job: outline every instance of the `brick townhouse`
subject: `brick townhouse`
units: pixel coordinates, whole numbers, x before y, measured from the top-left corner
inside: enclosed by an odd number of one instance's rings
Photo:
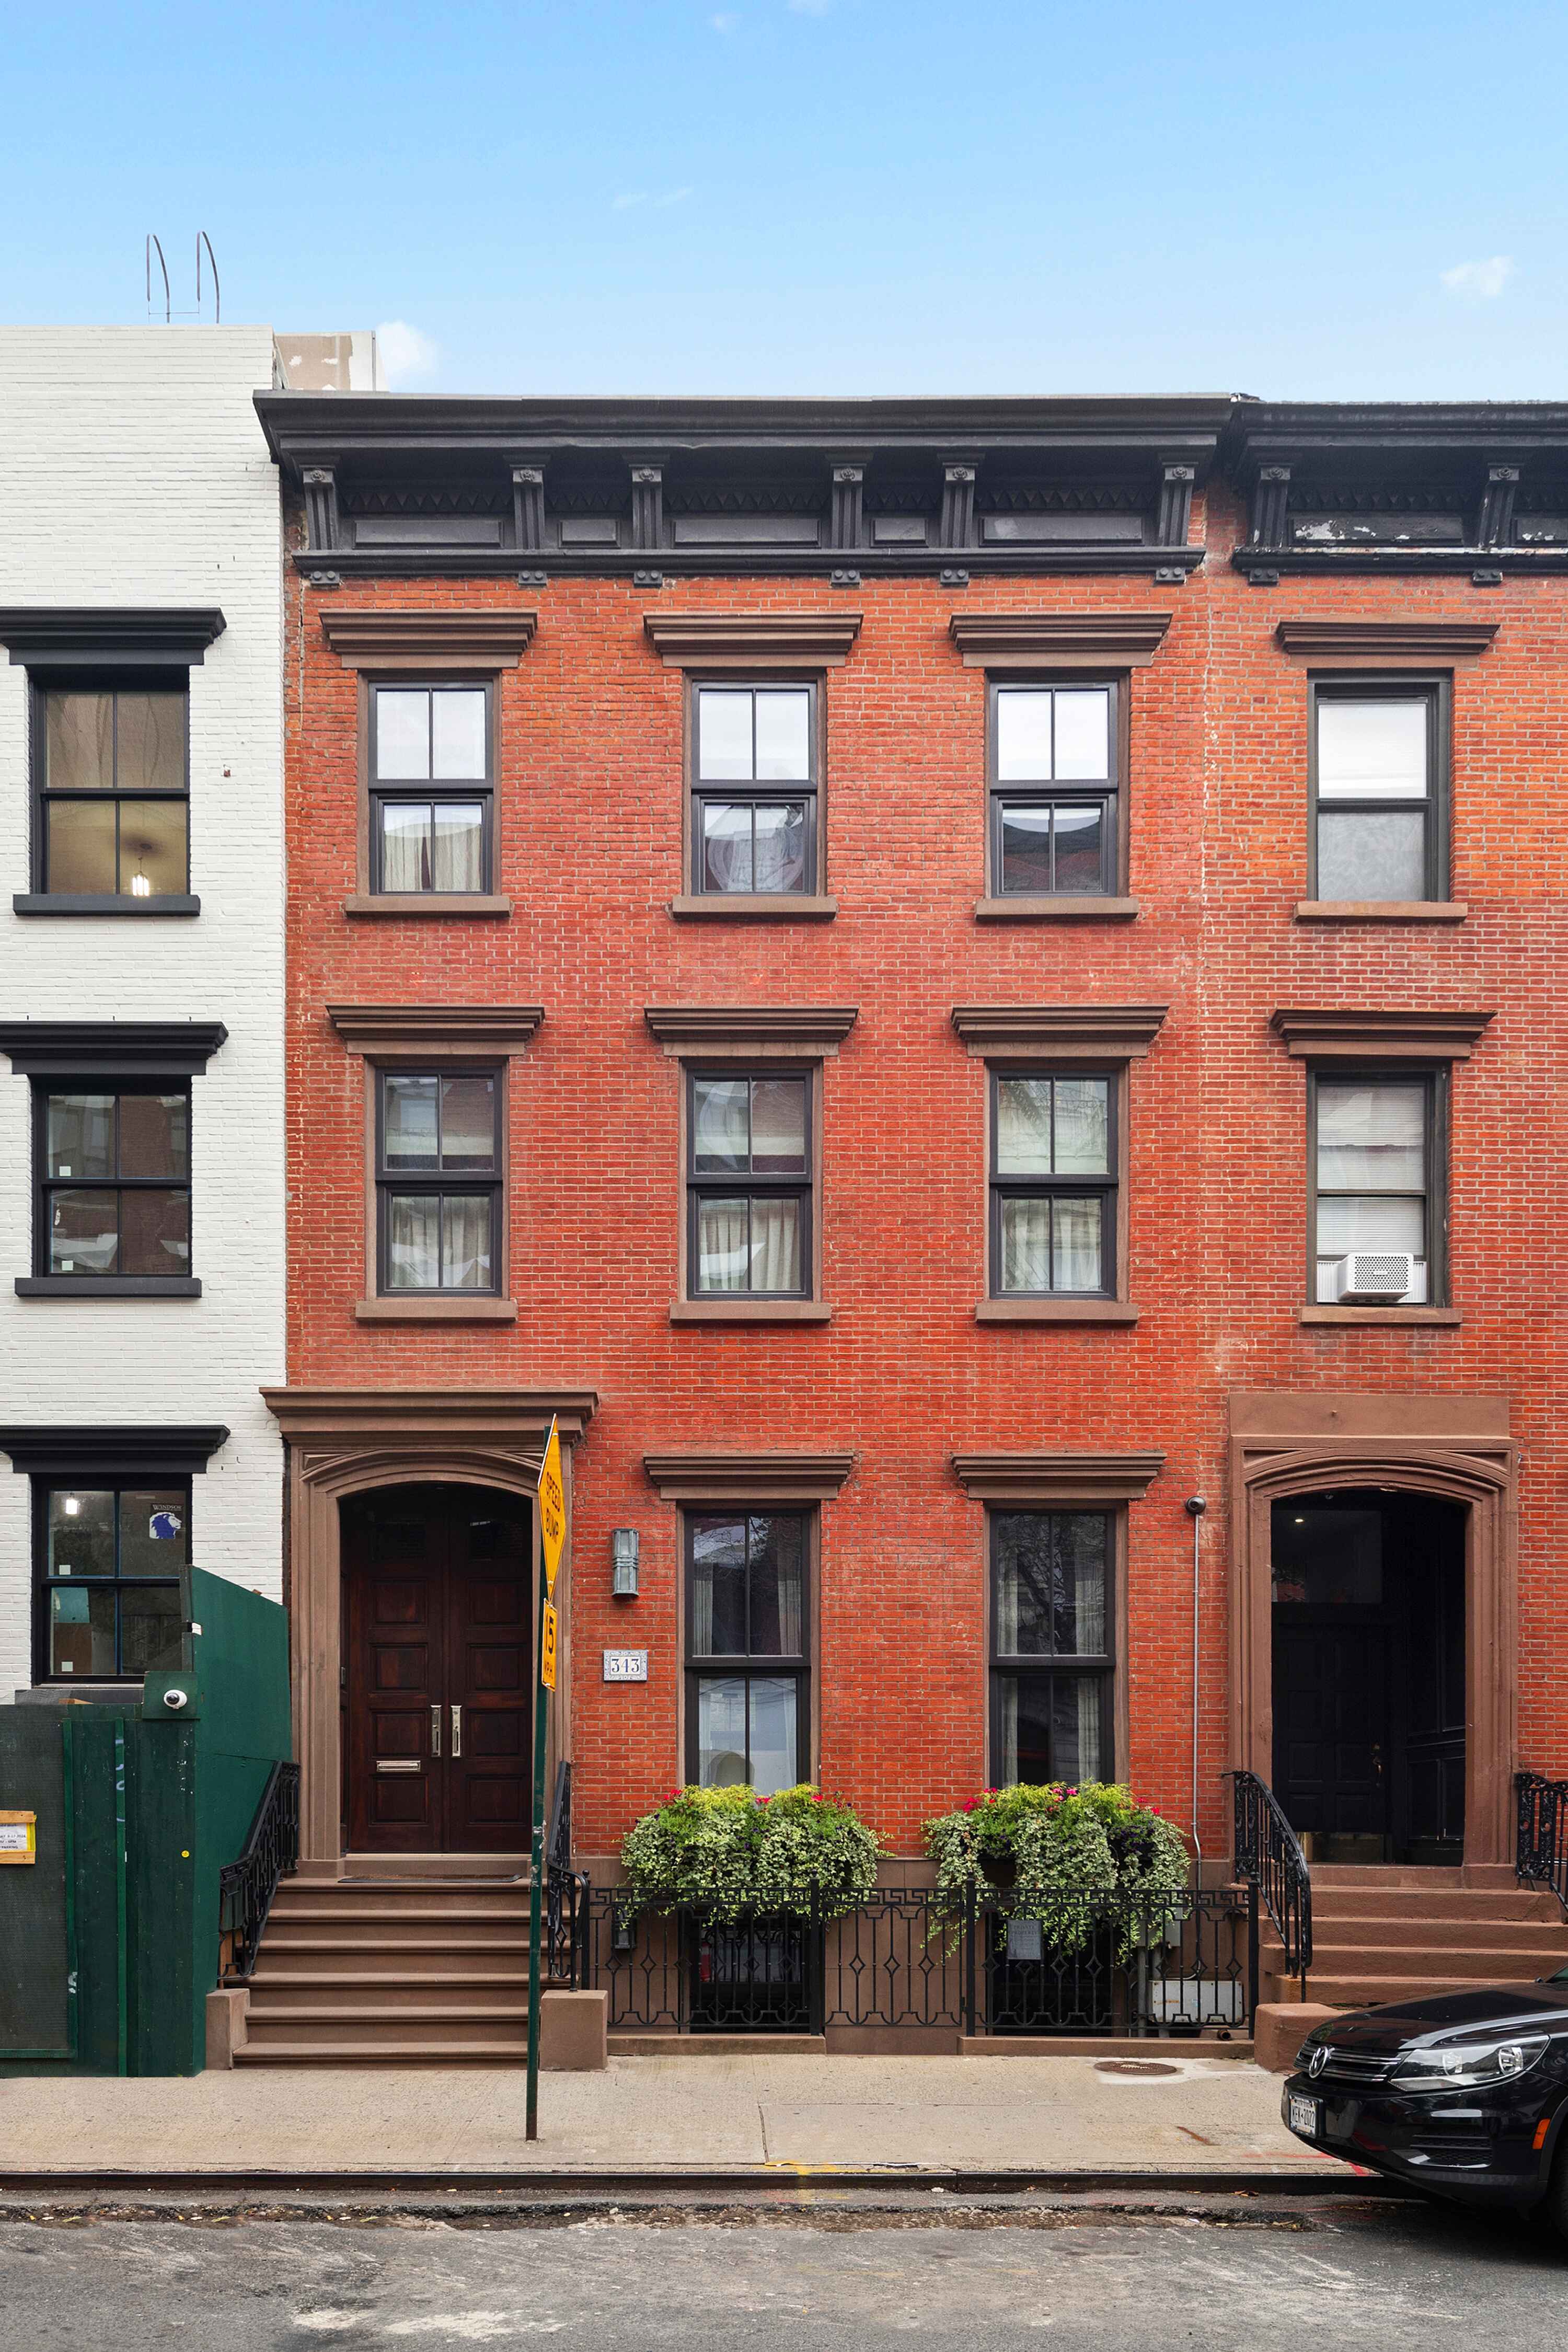
[[[529,1817],[529,1490],[550,1413],[570,1439],[570,1549],[552,1763],[573,1760],[575,1851],[602,1871],[630,1820],[679,1780],[814,1781],[853,1801],[898,1856],[918,1854],[921,1817],[1009,1778],[1123,1778],[1197,1835],[1211,1866],[1229,1850],[1228,1768],[1268,1780],[1319,1864],[1510,1865],[1513,1771],[1562,1758],[1563,1076],[1568,411],[1554,407],[1277,405],[1230,400],[731,402],[374,398],[276,393],[257,403],[284,489],[286,558],[288,1382],[268,1395],[288,1444],[288,1548],[307,1873],[520,1853]]]

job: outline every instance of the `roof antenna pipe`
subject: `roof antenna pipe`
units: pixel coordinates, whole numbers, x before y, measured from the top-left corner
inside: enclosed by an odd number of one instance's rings
[[[1203,1856],[1199,1829],[1200,1631],[1200,1523],[1207,1507],[1203,1496],[1189,1496],[1184,1507],[1192,1522],[1192,1730],[1191,1801],[1192,1834],[1194,1852],[1194,1886],[1200,1893]]]
[[[148,232],[145,243],[145,266],[147,313],[150,321],[153,315],[153,285],[151,274],[152,255],[156,251],[163,278],[165,304],[165,324],[172,324],[172,300],[169,278],[161,242],[155,232]]]
[[[196,278],[196,306],[199,318],[202,296],[202,248],[205,246],[213,288],[215,307],[214,324],[221,324],[221,291],[216,263],[209,237],[205,230],[198,230],[195,249]]]

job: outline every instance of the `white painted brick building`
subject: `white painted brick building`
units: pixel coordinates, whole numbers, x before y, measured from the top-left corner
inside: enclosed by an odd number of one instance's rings
[[[222,1023],[228,1034],[190,1082],[190,1275],[201,1296],[18,1295],[16,1279],[48,1271],[50,1242],[34,1162],[33,1081],[0,1056],[0,1426],[226,1425],[229,1434],[191,1484],[190,1549],[196,1563],[276,1598],[280,1583],[281,1443],[258,1389],[284,1378],[283,923],[284,885],[279,495],[251,395],[272,382],[271,331],[243,327],[0,329],[0,606],[10,651],[0,651],[0,840],[6,845],[0,900],[0,1023]],[[225,625],[189,672],[189,887],[200,913],[94,912],[12,911],[16,897],[40,905],[38,679],[16,656],[19,607],[41,616],[89,607],[109,639],[105,614],[219,607]],[[37,1549],[29,1479],[0,1457],[0,1693],[33,1683]],[[121,814],[113,854],[124,858],[129,818]],[[94,1469],[85,1456],[74,1475],[91,1487]]]

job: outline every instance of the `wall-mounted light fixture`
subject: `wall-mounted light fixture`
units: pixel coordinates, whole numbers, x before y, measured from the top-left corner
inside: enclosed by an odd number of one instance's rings
[[[612,1593],[616,1598],[637,1597],[638,1591],[639,1537],[637,1529],[623,1528],[613,1530],[612,1557],[613,1565]]]

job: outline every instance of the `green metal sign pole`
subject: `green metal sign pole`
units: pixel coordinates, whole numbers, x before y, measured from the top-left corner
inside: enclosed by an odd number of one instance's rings
[[[532,1821],[531,1867],[526,2116],[526,2140],[538,2139],[538,2104],[544,1823],[544,1795],[549,1695],[543,1677],[543,1641],[548,1592],[542,1528],[541,1534],[537,1616]]]

